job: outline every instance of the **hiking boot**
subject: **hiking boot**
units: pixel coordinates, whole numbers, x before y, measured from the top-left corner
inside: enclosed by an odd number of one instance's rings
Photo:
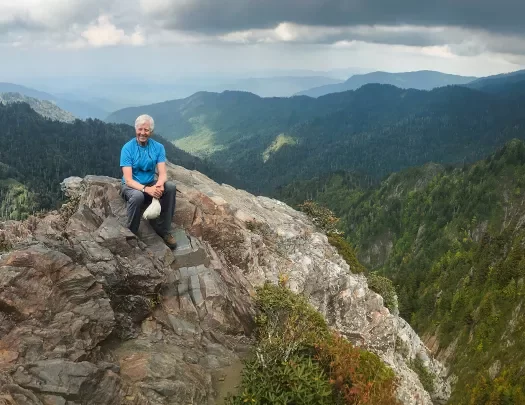
[[[167,246],[171,249],[175,249],[177,247],[177,243],[175,238],[174,238],[172,234],[169,233],[163,237],[163,240]]]

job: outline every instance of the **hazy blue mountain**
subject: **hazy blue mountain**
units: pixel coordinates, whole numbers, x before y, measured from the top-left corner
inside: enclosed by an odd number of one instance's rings
[[[306,89],[319,86],[330,85],[341,83],[341,81],[330,77],[318,76],[284,76],[282,77],[270,77],[250,78],[238,80],[234,82],[222,84],[213,88],[200,90],[210,90],[219,92],[228,90],[235,91],[244,91],[253,93],[262,97],[288,97]]]
[[[32,88],[16,84],[4,82],[0,82],[0,93],[18,93],[25,96],[36,98],[41,100],[45,100],[52,101],[55,97],[48,93],[36,90]]]
[[[125,104],[114,100],[112,98],[99,96],[92,96],[79,91],[76,93],[71,92],[65,93],[61,93],[55,92],[56,97],[66,100],[70,102],[77,102],[86,103],[92,106],[96,106],[97,108],[105,113],[105,116],[95,118],[103,118],[111,112],[133,105],[129,103]],[[100,112],[94,112],[98,114]]]
[[[57,98],[56,97],[55,101],[58,106],[63,109],[72,113],[79,118],[83,119],[90,118],[94,118],[103,119],[108,113],[108,111],[93,104],[87,102]]]
[[[525,81],[525,70],[519,70],[511,73],[495,75],[481,78],[465,85],[470,88],[493,93],[498,93],[512,91],[514,86],[520,83]]]
[[[80,100],[73,100],[56,96],[49,93],[36,90],[35,89],[20,85],[11,83],[0,83],[0,93],[4,93],[9,92],[22,94],[22,95],[52,102],[60,108],[73,114],[75,117],[83,119],[88,118],[104,118],[111,112],[102,108],[96,104]]]
[[[422,90],[430,90],[434,88],[450,85],[462,85],[476,80],[476,77],[471,77],[454,75],[433,71],[417,71],[413,72],[396,73],[380,72],[375,72],[351,76],[348,80],[343,83],[321,86],[297,93],[297,95],[306,95],[312,97],[318,97],[327,94],[351,90],[355,90],[366,84],[376,83],[379,84],[389,84],[401,88],[410,88]]]
[[[152,77],[84,78],[80,77],[70,78],[61,82],[55,79],[31,81],[26,84],[30,87],[40,89],[62,99],[94,105],[107,112],[106,116],[110,113],[124,108],[162,102],[175,99],[185,98],[202,91],[215,92],[221,92],[230,90],[250,92],[263,97],[287,97],[292,96],[296,93],[310,88],[328,84],[342,83],[343,79],[333,76],[344,72],[285,72],[279,74],[243,75],[205,75],[162,77]]]

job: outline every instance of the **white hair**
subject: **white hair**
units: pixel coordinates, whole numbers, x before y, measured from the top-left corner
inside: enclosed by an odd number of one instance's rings
[[[153,132],[154,128],[154,121],[152,117],[146,114],[143,114],[136,118],[135,123],[135,129],[137,129],[137,127],[146,122],[150,124],[150,131]]]

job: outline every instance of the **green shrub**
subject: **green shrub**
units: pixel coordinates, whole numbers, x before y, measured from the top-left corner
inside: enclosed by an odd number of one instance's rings
[[[391,311],[397,311],[398,307],[397,294],[394,286],[391,280],[385,277],[379,275],[375,272],[373,272],[368,275],[368,285],[371,290],[377,293],[383,297],[385,306]]]
[[[425,366],[420,358],[416,357],[409,365],[416,373],[418,375],[419,379],[425,390],[431,394],[435,392],[434,381],[434,376]]]
[[[334,404],[332,397],[332,388],[321,366],[309,357],[293,355],[286,361],[279,362],[268,368],[255,358],[245,364],[242,379],[243,390],[240,395],[228,398],[227,405],[233,405],[258,404],[263,405],[287,405],[291,404],[312,405],[330,405]]]
[[[318,204],[318,203],[309,200],[298,206],[299,209],[307,214],[311,218],[313,223],[317,226],[324,232],[328,234],[330,233],[338,235],[343,233],[336,228],[340,220],[331,210]]]
[[[353,347],[351,343],[331,333],[324,319],[308,302],[304,296],[293,293],[285,287],[286,277],[281,276],[279,286],[268,283],[257,289],[256,304],[258,312],[256,322],[258,327],[256,347],[249,360],[245,362],[239,394],[228,398],[226,404],[231,405],[257,404],[264,405],[355,405],[359,404],[380,405],[394,405],[398,403],[395,397],[395,377],[393,371],[384,364],[376,355]]]
[[[274,285],[266,282],[262,288],[257,289],[256,304],[259,314],[256,320],[258,327],[258,354],[266,364],[287,361],[292,354],[307,351],[311,351],[313,347],[329,336],[329,330],[325,321],[321,314],[310,305],[304,296],[295,294],[283,286]]]
[[[330,339],[326,341],[319,347],[318,358],[325,368],[335,389],[335,395],[339,404],[352,405],[368,404],[373,405],[394,405],[399,404],[395,396],[396,384],[396,378],[392,369],[385,365],[377,355],[355,347],[345,339],[335,333]]]
[[[365,267],[359,262],[357,258],[354,250],[352,246],[340,235],[330,234],[328,237],[328,242],[337,249],[338,252],[343,258],[350,267],[351,271],[354,273],[361,273],[365,272]]]

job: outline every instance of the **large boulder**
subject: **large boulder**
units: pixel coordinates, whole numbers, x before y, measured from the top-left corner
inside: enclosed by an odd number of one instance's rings
[[[368,289],[365,276],[355,274],[305,215],[276,200],[255,196],[227,185],[219,185],[200,173],[168,164],[169,178],[177,183],[177,205],[173,227],[178,243],[177,251],[168,249],[146,221],[142,222],[137,237],[125,227],[125,208],[118,179],[96,176],[66,179],[62,185],[70,200],[61,210],[22,222],[9,221],[0,225],[0,241],[10,250],[0,256],[0,404],[215,404],[217,376],[249,351],[254,323],[253,297],[255,289],[266,281],[276,282],[286,274],[291,290],[305,294],[331,325],[353,342],[376,353],[393,368],[399,377],[398,397],[406,404],[431,404],[432,400],[408,365],[417,356],[436,375],[434,400],[441,403],[450,395],[444,368],[434,360],[408,324],[384,308],[382,297]]]

